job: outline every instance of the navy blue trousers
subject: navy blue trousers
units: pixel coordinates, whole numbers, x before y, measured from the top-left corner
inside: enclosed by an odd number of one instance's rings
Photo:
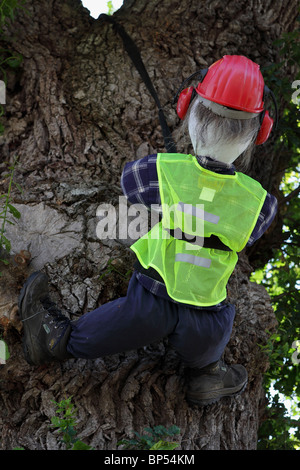
[[[107,303],[94,310],[87,313],[72,323],[72,329],[68,345],[68,350],[74,357],[91,359],[137,349],[167,337],[186,366],[200,368],[220,359],[230,338],[236,308],[231,304],[226,304],[214,309],[198,309],[191,306],[175,303],[154,295],[140,284],[133,273],[128,287],[127,296]]]

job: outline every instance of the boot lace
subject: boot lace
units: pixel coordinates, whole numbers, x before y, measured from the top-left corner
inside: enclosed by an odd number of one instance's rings
[[[54,329],[61,328],[65,328],[69,325],[70,321],[67,317],[63,315],[61,311],[54,302],[51,301],[49,297],[45,297],[47,298],[41,299],[42,306],[47,310],[47,314],[45,315],[45,319],[49,319],[48,323],[50,324],[54,324]]]

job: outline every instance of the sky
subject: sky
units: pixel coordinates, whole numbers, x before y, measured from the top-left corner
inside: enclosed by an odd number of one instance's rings
[[[96,18],[102,13],[107,13],[108,11],[108,5],[107,7],[108,0],[82,0],[82,3],[84,7],[90,10],[90,13],[92,17]],[[111,0],[115,12],[117,10],[123,5],[123,0]]]

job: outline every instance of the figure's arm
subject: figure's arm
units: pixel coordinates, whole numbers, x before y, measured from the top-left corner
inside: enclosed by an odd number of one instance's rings
[[[150,209],[150,206],[156,204],[160,204],[160,198],[158,178],[156,164],[157,155],[154,154],[135,161],[126,163],[121,178],[121,184],[124,195],[126,196],[130,203],[135,204],[139,203],[145,205]]]
[[[272,195],[268,193],[259,216],[255,227],[248,241],[247,246],[250,246],[263,235],[263,234],[270,226],[275,216],[277,211],[278,205],[277,199]]]

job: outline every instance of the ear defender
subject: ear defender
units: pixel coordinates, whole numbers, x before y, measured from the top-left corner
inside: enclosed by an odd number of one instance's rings
[[[266,142],[272,130],[274,121],[269,115],[269,111],[265,111],[263,117],[261,126],[256,139],[255,145],[260,145]]]
[[[259,131],[257,137],[255,144],[260,145],[266,142],[268,139],[272,130],[274,124],[274,120],[269,116],[269,112],[264,110],[262,113],[261,122],[261,126]],[[273,101],[273,102],[275,109],[275,130],[277,129],[278,121],[278,111],[277,102],[274,94],[265,84],[264,88],[263,101],[265,100],[265,95],[270,95]]]
[[[177,103],[177,114],[182,121],[185,117],[187,112],[190,104],[195,95],[195,90],[193,86],[190,86],[182,91],[179,96]]]
[[[189,107],[192,101],[196,95],[196,89],[192,86],[186,88],[181,91],[188,82],[197,76],[198,80],[202,81],[205,77],[209,69],[203,69],[194,73],[185,80],[181,85],[175,95],[173,101],[173,105],[177,100],[177,115],[182,121],[185,117]]]

